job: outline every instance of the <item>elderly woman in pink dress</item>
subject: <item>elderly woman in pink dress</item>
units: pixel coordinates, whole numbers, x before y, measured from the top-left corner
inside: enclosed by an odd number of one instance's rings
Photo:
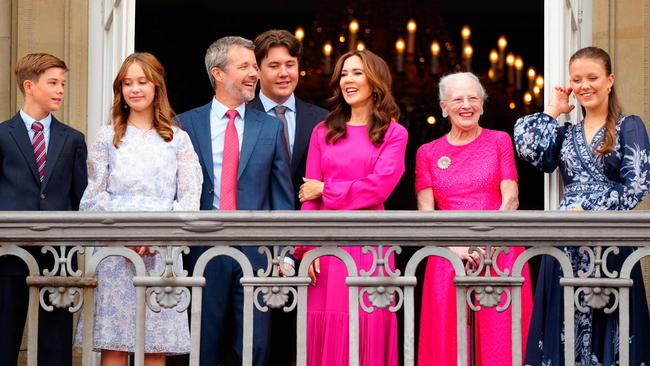
[[[384,210],[383,204],[398,183],[405,169],[404,160],[407,138],[407,130],[396,122],[400,112],[391,94],[391,73],[385,61],[368,50],[347,52],[337,61],[330,85],[335,90],[331,102],[335,106],[326,119],[314,128],[308,152],[305,183],[301,187],[299,195],[303,210]],[[341,261],[332,257],[324,257],[312,264],[309,274],[313,281],[308,293],[307,319],[307,364],[311,366],[348,365],[349,332],[348,327],[348,288],[345,283],[346,269]],[[359,308],[359,344],[360,366],[396,366],[398,361],[397,344],[397,324],[395,314],[385,309],[376,309],[370,314]],[[364,254],[361,247],[342,247],[355,261],[358,271],[371,269],[373,254]],[[299,260],[310,247],[297,247],[295,255]],[[392,254],[387,265],[394,269]]]
[[[451,124],[450,133],[420,147],[416,156],[416,191],[419,210],[516,210],[518,206],[518,187],[512,142],[509,135],[503,132],[483,128],[478,124],[487,95],[477,77],[471,73],[455,73],[441,78],[439,85],[439,96],[443,117],[448,118]],[[457,345],[456,295],[453,280],[455,275],[451,264],[445,259],[438,257],[430,257],[427,264],[424,283],[418,358],[418,365],[456,365],[458,360]],[[476,353],[476,365],[511,365],[511,309],[499,313],[493,308],[484,307],[475,314],[475,338],[469,341],[474,342]],[[532,296],[527,266],[523,274],[526,279],[522,291],[522,328],[524,337],[528,333],[532,304]],[[516,258],[525,248],[512,246],[508,254],[502,253],[497,257],[500,270],[511,269]],[[466,268],[475,268],[478,264],[478,254],[468,254],[468,247],[451,247],[452,251],[459,255],[466,264]]]

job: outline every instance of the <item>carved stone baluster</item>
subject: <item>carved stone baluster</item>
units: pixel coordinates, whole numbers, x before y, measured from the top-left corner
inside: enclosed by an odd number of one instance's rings
[[[179,271],[180,267],[181,254],[189,254],[189,248],[186,246],[169,246],[165,247],[153,246],[149,250],[154,253],[158,253],[162,259],[162,267],[158,269],[152,269],[148,275],[159,278],[163,281],[170,281],[169,285],[148,287],[146,291],[146,302],[150,309],[155,312],[159,312],[163,309],[175,309],[179,313],[185,311],[190,305],[191,294],[188,287],[180,286],[174,286],[173,281],[179,278],[185,278],[189,273],[185,270]]]
[[[398,286],[394,286],[391,280],[400,277],[401,273],[399,269],[393,270],[389,267],[391,253],[401,254],[401,248],[397,246],[391,246],[384,254],[384,245],[376,246],[364,246],[361,253],[366,254],[370,253],[373,257],[373,263],[370,269],[366,270],[360,270],[360,274],[362,278],[372,279],[373,285],[366,285],[359,291],[359,300],[361,308],[366,312],[371,313],[376,308],[388,308],[390,312],[395,312],[401,308],[403,302],[404,294],[402,287]],[[364,294],[367,294],[370,305],[366,304]]]
[[[277,245],[272,247],[272,250],[265,246],[260,247],[258,251],[267,256],[267,268],[258,270],[257,274],[259,279],[271,279],[272,284],[265,281],[255,288],[254,295],[254,303],[257,309],[264,312],[268,311],[269,308],[276,309],[282,308],[284,312],[291,312],[297,305],[297,291],[296,287],[287,283],[287,279],[295,276],[295,269],[291,268],[286,268],[283,264],[286,257],[294,252],[294,248],[286,246],[281,249]],[[260,293],[264,304],[260,303],[259,298]],[[289,294],[291,294],[291,302],[287,305],[289,298]]]
[[[54,308],[67,308],[71,312],[78,312],[83,304],[82,287],[91,286],[95,286],[97,282],[92,279],[84,281],[81,270],[73,271],[72,265],[74,257],[77,253],[84,254],[84,248],[80,246],[74,246],[66,253],[67,246],[61,245],[58,253],[54,246],[45,246],[41,248],[41,253],[48,253],[52,254],[54,260],[53,269],[43,269],[43,276],[34,277],[30,276],[27,280],[28,285],[41,287],[39,294],[40,303],[41,307],[47,311],[53,311]]]

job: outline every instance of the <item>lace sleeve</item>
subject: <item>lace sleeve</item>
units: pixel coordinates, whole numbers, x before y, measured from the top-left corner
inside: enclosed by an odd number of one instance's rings
[[[176,199],[174,202],[172,210],[177,211],[197,211],[200,207],[200,199],[203,177],[201,168],[197,154],[196,154],[190,139],[186,132],[182,130],[175,131],[174,139],[178,139],[176,156],[177,160],[177,178]]]
[[[108,181],[110,172],[109,159],[109,153],[113,146],[112,144],[113,130],[112,126],[103,126],[100,131],[95,140],[88,150],[87,164],[88,178],[88,183],[80,202],[80,211],[104,211],[104,203],[111,198],[107,191]]]

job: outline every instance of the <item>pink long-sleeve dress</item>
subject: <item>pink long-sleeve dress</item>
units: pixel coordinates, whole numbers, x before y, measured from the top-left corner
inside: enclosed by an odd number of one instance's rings
[[[449,145],[446,135],[420,147],[416,156],[416,192],[429,188],[433,189],[435,208],[439,210],[498,210],[502,202],[500,183],[505,180],[517,180],[513,149],[509,134],[483,128],[481,134],[470,143],[461,146]],[[439,257],[429,257],[426,269],[423,289],[418,358],[418,365],[455,366],[458,360],[457,341],[456,299],[453,268],[447,260]],[[512,365],[511,307],[500,313],[493,308],[484,307],[475,314],[475,333],[476,365],[495,366]],[[525,349],[532,308],[532,296],[529,271],[527,265],[523,271],[525,282],[522,289],[522,325],[523,351]],[[501,253],[497,261],[499,269],[511,269],[518,255],[524,251],[524,247],[510,247],[509,254]]]
[[[324,181],[324,190],[321,199],[304,202],[301,210],[384,210],[383,204],[399,181],[405,169],[404,160],[407,141],[407,130],[396,122],[391,122],[381,146],[374,146],[369,138],[367,126],[346,125],[346,137],[333,144],[326,143],[327,127],[322,122],[313,129],[306,166],[306,177]],[[316,286],[309,286],[307,316],[307,364],[311,366],[348,365],[348,346],[349,342],[348,321],[348,288],[345,283],[346,269],[341,261],[333,257],[321,257],[319,273]],[[395,315],[386,309],[376,309],[370,314],[359,308],[359,342],[360,366],[396,366],[398,361],[397,344],[397,323]],[[370,270],[373,260],[372,254],[362,254],[362,247],[342,247],[355,261],[358,270]],[[310,247],[296,247],[295,257],[299,260]],[[391,254],[388,265],[394,270],[394,262]],[[366,296],[366,304],[370,304]]]

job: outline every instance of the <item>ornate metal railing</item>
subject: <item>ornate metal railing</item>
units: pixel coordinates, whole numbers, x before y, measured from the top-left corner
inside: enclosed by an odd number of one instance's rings
[[[210,259],[222,255],[233,257],[242,266],[244,294],[244,338],[243,365],[251,365],[253,309],[283,308],[285,312],[297,309],[297,365],[306,365],[307,274],[309,263],[318,256],[331,255],[340,258],[348,269],[350,342],[350,365],[358,365],[358,311],[370,311],[374,308],[404,309],[404,364],[414,366],[414,289],[417,284],[415,273],[418,264],[430,256],[446,257],[456,272],[458,354],[467,354],[466,304],[474,310],[484,307],[512,308],[512,357],[514,365],[521,365],[521,301],[522,269],[530,258],[544,254],[555,257],[563,270],[566,365],[574,365],[574,310],[586,311],[585,307],[604,308],[614,300],[607,313],[619,308],[620,324],[620,365],[629,365],[629,294],[631,269],[642,257],[650,255],[650,212],[357,212],[268,212],[118,213],[22,212],[0,213],[0,255],[13,255],[23,259],[29,270],[30,298],[28,316],[28,365],[36,365],[38,305],[48,310],[57,307],[75,312],[84,307],[84,324],[92,324],[96,267],[102,259],[113,255],[122,256],[134,263],[136,274],[133,280],[137,293],[136,365],[143,365],[145,305],[155,311],[161,307],[183,309],[191,305],[191,365],[198,365],[202,288],[206,283],[203,272]],[[157,273],[146,273],[143,259],[125,246],[156,243],[154,250],[165,257],[165,268]],[[466,272],[460,258],[445,247],[458,245],[487,248],[477,270]],[[196,245],[213,246],[198,259],[193,274],[176,272],[174,266],[181,253]],[[350,255],[337,246],[364,245],[374,256],[373,269],[359,273]],[[569,258],[556,245],[581,246],[591,261],[589,271],[573,274]],[[403,271],[390,269],[383,249],[389,245],[388,251],[399,254],[402,246],[421,246],[409,260]],[[307,253],[295,273],[277,266],[296,244],[319,247]],[[269,260],[269,267],[255,272],[245,255],[233,246],[259,246]],[[507,246],[529,247],[517,259],[510,273],[497,268],[496,259]],[[618,272],[608,270],[605,259],[609,255],[615,255],[622,245],[636,248]],[[39,268],[33,256],[21,246],[43,246],[41,251],[55,257],[54,268]],[[90,365],[92,358],[92,326],[84,326],[83,365]],[[91,253],[86,250],[84,271],[72,271],[72,257],[88,247],[99,247]],[[467,359],[459,356],[459,365],[466,365]],[[371,305],[361,301],[368,293]],[[487,269],[493,276],[480,275]]]

